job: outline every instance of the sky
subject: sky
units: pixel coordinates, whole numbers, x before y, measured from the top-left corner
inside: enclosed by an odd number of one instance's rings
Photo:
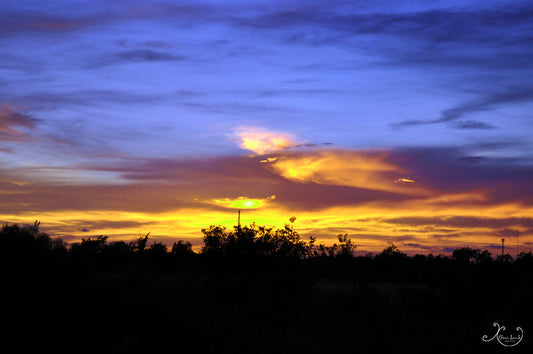
[[[131,240],[150,231],[150,239],[170,245],[177,240],[188,240],[198,247],[203,243],[201,229],[210,225],[235,226],[240,208],[242,223],[282,227],[294,215],[294,228],[306,239],[311,236],[329,245],[339,233],[347,233],[361,253],[379,252],[392,242],[407,254],[447,254],[457,247],[474,247],[500,254],[502,237],[510,254],[533,249],[533,4],[529,1],[199,1],[82,0],[58,1],[4,0],[0,6],[0,222],[28,224],[40,219],[42,230],[71,242],[97,235],[108,235],[111,240]]]

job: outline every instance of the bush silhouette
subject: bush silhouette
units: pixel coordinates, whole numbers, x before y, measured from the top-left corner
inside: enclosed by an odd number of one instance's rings
[[[233,231],[228,231],[225,227],[212,225],[208,228],[202,229],[204,245],[201,251],[202,254],[207,255],[246,256],[294,258],[298,258],[302,259],[312,255],[314,240],[306,241],[302,240],[298,232],[294,230],[293,226],[288,224],[283,228],[276,230],[252,223],[250,226],[235,226]]]

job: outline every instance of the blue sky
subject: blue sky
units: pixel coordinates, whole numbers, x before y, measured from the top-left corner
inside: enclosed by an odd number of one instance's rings
[[[195,164],[276,152],[319,156],[324,148],[355,152],[374,150],[387,151],[400,166],[412,156],[424,155],[423,161],[439,161],[443,155],[470,162],[459,167],[471,172],[473,162],[480,166],[475,179],[463,178],[453,185],[490,184],[495,191],[493,179],[483,180],[479,171],[521,171],[520,181],[531,175],[533,116],[533,5],[528,1],[334,1],[330,2],[298,1],[201,1],[6,1],[2,2],[0,16],[0,157],[3,180],[47,185],[110,186],[154,181],[138,171],[145,167]],[[269,149],[247,148],[243,142],[251,133],[260,145],[279,137]],[[398,167],[395,179],[426,171],[424,165],[417,170]],[[334,183],[323,173],[311,178],[313,186]],[[434,167],[426,183],[438,189],[438,177]],[[213,193],[212,198],[237,198],[236,192]],[[341,178],[342,183],[359,188],[360,184]],[[528,204],[532,196],[526,192],[521,202]],[[266,190],[260,195],[267,199],[272,193]],[[337,205],[337,200],[323,202],[329,206]],[[304,181],[280,173],[294,182]],[[394,186],[377,190],[397,191]],[[14,186],[5,181],[5,191]],[[80,196],[72,191],[71,200]],[[41,205],[30,210],[40,212]]]

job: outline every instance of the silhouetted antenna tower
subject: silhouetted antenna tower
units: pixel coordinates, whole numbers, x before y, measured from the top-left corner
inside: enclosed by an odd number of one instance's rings
[[[502,243],[502,257],[504,254],[504,243],[505,239],[503,238],[501,239]]]
[[[238,225],[239,229],[241,225],[240,220],[240,212],[241,212],[239,208],[238,213]]]

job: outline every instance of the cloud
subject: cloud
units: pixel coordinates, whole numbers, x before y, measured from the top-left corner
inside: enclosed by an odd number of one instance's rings
[[[428,225],[444,227],[467,228],[486,228],[493,229],[497,232],[501,232],[502,227],[520,226],[521,227],[533,227],[533,218],[529,217],[485,217],[463,216],[452,216],[450,217],[406,217],[386,219],[382,221],[392,224],[400,224],[414,226]]]
[[[159,51],[144,49],[137,49],[135,50],[125,51],[118,54],[121,59],[133,61],[170,61],[183,60],[184,57],[175,55],[168,53]]]
[[[479,156],[466,156],[458,158],[461,161],[469,163],[477,163],[482,161],[486,159],[485,157]]]
[[[12,12],[6,11],[0,15],[0,36],[6,36],[10,34],[24,32],[58,33],[59,32],[70,32],[96,23],[96,18],[63,17],[42,12],[22,12],[17,10]]]
[[[270,163],[270,167],[277,173],[285,178],[295,182],[343,186],[404,194],[427,194],[428,192],[419,187],[409,188],[403,185],[401,186],[394,182],[399,180],[393,176],[407,172],[399,166],[387,161],[387,154],[383,152],[372,152],[329,150],[323,150],[316,152],[280,155],[278,159]]]
[[[260,163],[270,163],[274,162],[279,158],[277,157],[269,157],[265,159],[260,161]]]
[[[290,134],[274,132],[263,128],[253,127],[239,127],[236,132],[238,139],[238,143],[241,148],[252,151],[257,154],[262,155],[291,147],[297,144],[294,138]]]
[[[419,176],[419,180],[427,182],[436,190],[451,192],[463,192],[476,191],[488,194],[493,202],[502,202],[520,200],[526,203],[530,203],[529,198],[524,197],[533,194],[533,187],[530,182],[533,178],[533,167],[529,160],[510,158],[508,150],[527,149],[528,145],[518,142],[510,144],[488,144],[482,143],[469,145],[461,147],[396,149],[390,151],[389,161],[415,173]],[[472,157],[472,152],[485,154],[481,157],[477,156]]]
[[[106,234],[115,239],[130,239],[140,232],[149,232],[168,244],[178,239],[188,238],[196,244],[202,243],[200,229],[210,224],[235,225],[237,220],[236,209],[246,210],[241,215],[242,222],[281,226],[294,214],[297,218],[297,229],[304,237],[315,236],[325,242],[333,242],[336,234],[346,232],[358,243],[360,251],[381,251],[390,242],[403,242],[401,249],[407,252],[427,251],[435,252],[446,247],[485,247],[495,242],[494,238],[518,227],[522,230],[533,228],[532,210],[533,201],[523,197],[523,187],[531,183],[529,177],[507,172],[507,179],[498,184],[497,179],[504,175],[500,164],[499,175],[492,175],[491,169],[497,170],[496,164],[487,170],[485,164],[467,164],[457,161],[457,150],[425,150],[374,151],[332,150],[324,147],[311,150],[281,150],[270,161],[264,156],[236,156],[178,159],[125,158],[111,163],[97,160],[63,169],[63,173],[76,175],[76,169],[95,173],[108,172],[113,178],[98,184],[83,180],[77,184],[52,182],[32,168],[1,169],[0,192],[0,221],[29,223],[36,219],[42,220],[47,232],[62,236],[87,237],[84,228],[95,234]],[[285,176],[287,166],[298,170],[293,178]],[[402,179],[415,180],[408,175],[416,175],[416,183],[393,183]],[[503,190],[479,188],[487,182]],[[524,232],[519,236],[523,244],[531,238]],[[478,170],[469,181],[460,176],[471,174],[473,169]],[[281,162],[289,162],[276,170],[274,166]],[[517,185],[509,194],[508,185]],[[503,200],[498,193],[504,193],[507,199]]]
[[[519,229],[515,229],[506,228],[498,230],[497,231],[496,229],[495,234],[501,237],[516,237],[520,235],[520,233]]]
[[[451,126],[455,129],[464,129],[483,130],[488,130],[497,128],[493,125],[488,123],[477,121],[471,120],[467,120],[465,121],[461,121]]]
[[[98,69],[105,66],[114,65],[125,63],[140,63],[147,62],[145,63],[156,62],[174,62],[186,60],[186,57],[182,55],[177,55],[173,53],[166,51],[157,50],[141,48],[118,52],[110,55],[106,54],[100,54],[96,57],[90,60],[86,68],[93,69]]]
[[[7,92],[1,92],[10,98],[10,102],[14,102],[18,104],[31,107],[34,109],[46,111],[52,109],[56,109],[75,106],[87,106],[92,107],[105,104],[112,104],[143,105],[160,103],[164,99],[172,97],[159,94],[134,92],[130,90],[96,89],[72,89],[67,92],[59,91],[30,91],[24,94],[15,94]]]
[[[415,183],[415,180],[414,179],[402,177],[403,178],[400,178],[394,181],[396,183],[404,184],[407,183]]]
[[[509,104],[524,103],[533,101],[533,87],[525,87],[509,89],[502,92],[488,93],[476,100],[468,101],[451,108],[444,110],[439,118],[431,120],[407,120],[397,123],[392,124],[392,127],[397,128],[408,126],[412,126],[450,122],[462,118],[468,114],[485,111],[489,110],[502,105]],[[458,129],[492,129],[493,125],[475,121],[469,120],[467,121],[458,123],[451,126]]]
[[[26,131],[35,129],[38,120],[29,115],[20,113],[7,106],[2,106],[0,109],[0,141],[19,141],[28,139],[30,136]],[[8,148],[5,152],[9,152]]]
[[[481,9],[477,6],[452,7],[414,6],[411,11],[397,10],[393,7],[363,6],[353,6],[349,9],[338,4],[325,8],[321,6],[305,5],[260,12],[254,16],[236,16],[233,21],[234,25],[262,30],[276,31],[289,42],[304,43],[316,46],[324,46],[338,44],[361,51],[369,52],[377,57],[390,58],[389,64],[401,64],[488,65],[492,67],[503,66],[499,59],[507,59],[506,64],[531,66],[526,59],[531,53],[531,48],[527,45],[533,22],[533,9],[530,4],[522,3]],[[489,56],[479,56],[480,52],[492,54]],[[366,45],[373,40],[373,46]],[[509,56],[510,50],[514,55]]]

